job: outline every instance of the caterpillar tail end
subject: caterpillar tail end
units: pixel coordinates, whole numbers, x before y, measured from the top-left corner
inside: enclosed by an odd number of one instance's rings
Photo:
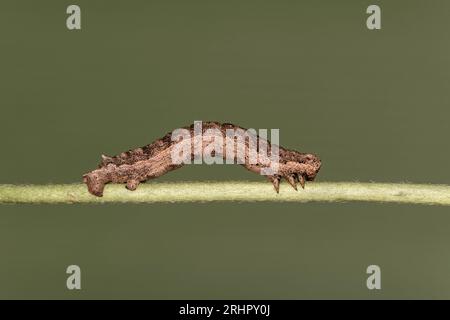
[[[96,174],[91,172],[84,175],[83,174],[83,179],[84,183],[86,183],[89,193],[93,195],[98,197],[102,197],[105,185],[105,184],[101,178]]]

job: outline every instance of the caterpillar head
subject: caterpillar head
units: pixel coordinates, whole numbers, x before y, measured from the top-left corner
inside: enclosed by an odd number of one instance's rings
[[[321,167],[321,161],[317,155],[313,154],[300,154],[300,157],[298,157],[297,163],[305,165],[306,168],[305,173],[305,177],[307,181],[313,181],[315,178]]]
[[[297,189],[296,183],[299,182],[304,189],[305,181],[313,181],[315,178],[321,167],[321,160],[315,154],[303,153],[291,150],[282,150],[280,153],[280,166],[278,174],[269,178],[274,185],[276,191],[279,192],[279,182],[283,176],[296,191]]]

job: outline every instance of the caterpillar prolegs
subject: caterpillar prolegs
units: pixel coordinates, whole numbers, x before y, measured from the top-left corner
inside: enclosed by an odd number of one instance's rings
[[[188,161],[194,160],[198,155],[198,146],[201,153],[213,143],[218,141],[218,134],[225,138],[221,140],[221,151],[217,152],[217,148],[212,152],[212,156],[229,160],[230,156],[234,162],[240,164],[250,171],[260,174],[266,169],[274,165],[274,159],[267,157],[257,157],[255,161],[251,156],[252,146],[255,146],[259,156],[259,147],[262,143],[267,147],[268,155],[273,150],[278,150],[278,155],[275,173],[267,175],[278,194],[281,179],[285,178],[296,191],[298,182],[304,189],[306,181],[313,181],[321,168],[321,161],[315,154],[303,153],[273,145],[266,139],[255,134],[250,137],[253,139],[240,139],[237,135],[230,138],[227,134],[232,130],[236,132],[248,132],[243,128],[227,123],[222,124],[217,122],[203,122],[200,136],[196,135],[195,124],[181,129],[190,134],[183,139],[174,139],[174,131],[170,132],[163,137],[150,144],[140,148],[133,149],[112,157],[103,155],[98,168],[84,175],[83,180],[87,184],[88,190],[93,195],[101,197],[106,183],[125,183],[128,190],[135,190],[139,184],[163,175],[168,172],[181,167]],[[173,155],[186,146],[190,149],[183,161],[174,161]]]

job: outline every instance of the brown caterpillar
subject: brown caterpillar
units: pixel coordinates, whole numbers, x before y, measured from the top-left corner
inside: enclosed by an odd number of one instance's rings
[[[87,184],[88,190],[91,194],[102,197],[105,184],[112,182],[117,183],[126,183],[126,189],[135,190],[140,183],[163,175],[184,165],[183,163],[174,163],[170,154],[181,141],[172,141],[172,131],[163,137],[150,144],[143,147],[127,151],[113,157],[102,155],[102,160],[97,169],[83,175],[83,181]],[[276,174],[268,175],[267,178],[272,182],[277,193],[279,192],[280,178],[284,177],[296,191],[298,181],[304,189],[305,181],[313,181],[321,168],[321,161],[315,154],[303,153],[279,147],[278,170]],[[242,130],[246,132],[246,129],[227,123],[221,124],[217,122],[202,122],[201,148],[205,148],[216,137],[208,133],[208,129],[215,129],[226,136],[226,129]],[[244,143],[247,148],[249,144],[248,140],[241,141],[234,139],[237,144],[233,151],[234,160],[240,160],[241,165],[250,171],[260,174],[262,169],[270,166],[270,162],[264,161],[254,163],[249,161],[248,153],[245,153],[243,158],[237,151],[240,143]],[[269,141],[256,135],[256,142],[266,142],[269,153],[273,148]],[[194,124],[189,127],[182,128],[188,130],[194,138]],[[191,138],[188,145],[193,147],[196,142]],[[191,148],[190,158],[195,159],[194,152]],[[225,150],[226,138],[221,149]],[[224,158],[224,152],[216,156]]]

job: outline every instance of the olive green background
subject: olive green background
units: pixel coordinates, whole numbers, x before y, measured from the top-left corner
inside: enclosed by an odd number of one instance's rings
[[[114,154],[152,142],[172,129],[200,120],[231,122],[249,128],[279,128],[282,146],[319,154],[323,161],[319,181],[361,181],[435,183],[450,183],[449,156],[450,79],[449,2],[444,0],[424,1],[140,1],[0,1],[0,79],[1,135],[0,183],[79,183],[82,174],[96,167],[101,153]],[[450,298],[450,214],[448,207],[363,203],[308,204],[258,203],[123,205],[0,205],[0,298],[175,298],[179,299],[260,298],[281,299],[320,298]],[[238,166],[191,166],[159,178],[163,180],[263,180]],[[82,9],[82,31],[68,31],[65,24],[67,5],[77,3]],[[382,7],[382,31],[369,31],[365,25],[367,5],[378,4]],[[382,272],[382,291],[369,291],[366,287],[366,267],[372,264],[380,265]],[[82,268],[82,291],[66,290],[66,266],[76,264]]]

